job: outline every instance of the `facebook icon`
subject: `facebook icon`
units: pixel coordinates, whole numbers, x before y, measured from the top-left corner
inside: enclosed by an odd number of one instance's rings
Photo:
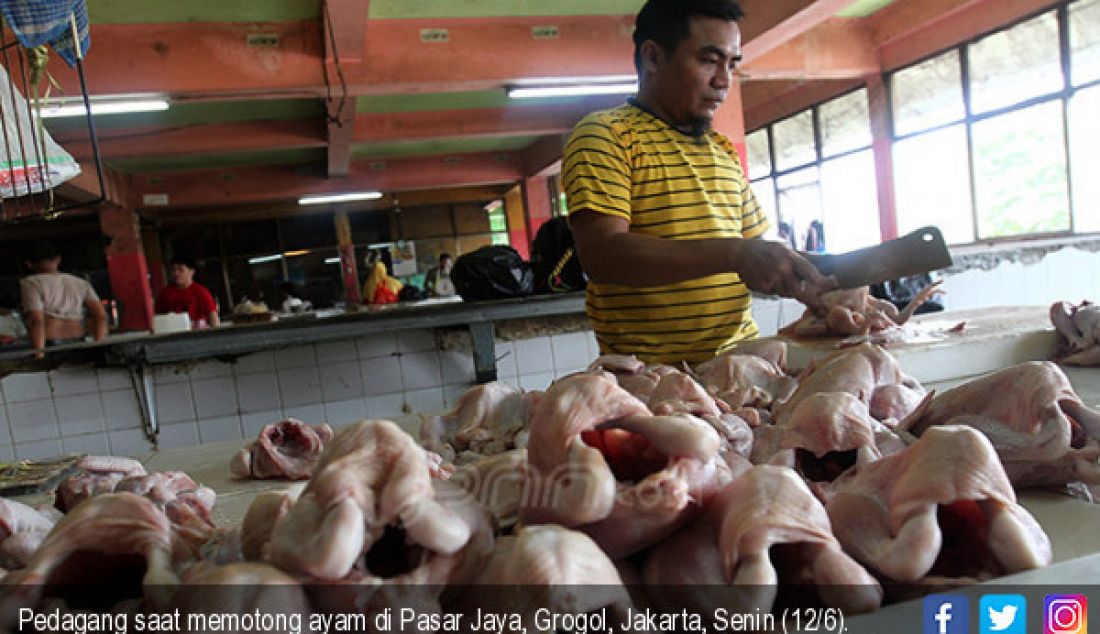
[[[923,634],[969,634],[969,608],[968,597],[961,595],[940,594],[926,596],[923,603]]]

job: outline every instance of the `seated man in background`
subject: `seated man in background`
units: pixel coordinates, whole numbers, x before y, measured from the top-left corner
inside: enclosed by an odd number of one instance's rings
[[[24,262],[32,273],[20,282],[23,309],[32,346],[37,356],[42,357],[45,346],[82,341],[86,334],[85,309],[90,320],[91,331],[96,342],[105,339],[108,329],[106,312],[93,288],[87,281],[73,275],[59,272],[61,257],[55,246],[47,241],[39,241],[30,246]]]
[[[184,256],[177,256],[172,259],[170,273],[171,283],[160,291],[156,303],[156,314],[177,313],[185,313],[189,314],[193,328],[217,327],[220,323],[217,307],[212,295],[204,286],[194,281],[194,276],[196,268],[194,262]]]
[[[438,266],[430,268],[426,275],[425,282],[426,289],[432,297],[448,297],[456,295],[456,291],[450,277],[453,266],[453,260],[449,253],[444,252],[439,255]]]

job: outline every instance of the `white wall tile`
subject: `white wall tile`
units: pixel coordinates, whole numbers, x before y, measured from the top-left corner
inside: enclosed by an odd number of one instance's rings
[[[421,329],[418,330],[405,330],[397,333],[397,352],[402,353],[410,353],[436,350],[437,346],[433,330]]]
[[[317,363],[316,351],[313,345],[308,345],[283,349],[275,351],[275,364],[277,369],[291,369],[305,367],[315,367]]]
[[[215,360],[206,360],[193,364],[189,369],[188,375],[191,381],[221,377],[231,376],[233,373],[233,365],[229,363],[225,363]]]
[[[284,410],[291,407],[320,403],[323,401],[323,397],[318,370],[315,366],[309,366],[283,370],[279,370],[278,374],[279,388],[283,404]]]
[[[363,397],[363,386],[359,362],[356,357],[351,361],[334,361],[322,363],[319,369],[323,398],[325,402],[343,401]]]
[[[358,358],[358,352],[355,340],[340,340],[336,341],[324,342],[316,344],[316,352],[319,365],[340,361],[354,360]]]
[[[13,441],[17,444],[48,439],[58,439],[60,435],[55,408],[52,399],[40,400],[6,404]]]
[[[450,385],[459,384],[466,385],[472,384],[475,380],[475,372],[472,351],[447,350],[439,352],[439,359],[441,368],[443,385]]]
[[[164,425],[179,422],[196,420],[193,399],[189,382],[155,385],[155,392],[156,410],[159,424]]]
[[[240,416],[229,416],[220,418],[200,419],[198,423],[199,431],[199,438],[202,443],[207,443],[231,440],[239,440],[243,438],[242,425]]]
[[[14,451],[14,447],[10,446],[0,446],[0,461],[11,462],[16,460],[15,452]]]
[[[103,417],[108,431],[123,430],[135,428],[140,429],[142,424],[141,414],[136,396],[131,388],[101,393],[100,398],[103,410]]]
[[[105,433],[92,434],[68,437],[62,438],[62,447],[65,454],[109,455],[111,452],[106,432]]]
[[[47,440],[16,444],[14,448],[14,452],[17,459],[22,460],[41,460],[53,458],[63,455],[63,452],[60,440],[55,438]]]
[[[272,410],[249,413],[241,415],[242,431],[246,440],[255,440],[265,425],[279,423],[284,418],[282,410]]]
[[[404,415],[405,398],[403,393],[397,393],[395,394],[388,394],[366,397],[365,402],[367,413],[367,417],[373,419],[389,419]]]
[[[270,351],[262,351],[246,355],[238,358],[233,366],[233,371],[235,375],[239,376],[247,374],[262,373],[267,373],[271,372],[275,369],[274,354]]]
[[[554,367],[556,371],[568,370],[586,367],[590,361],[587,340],[584,333],[569,333],[550,336]]]
[[[64,367],[48,372],[52,392],[55,397],[60,396],[95,393],[99,388],[95,369],[89,366],[79,366],[75,367]]]
[[[443,413],[446,408],[443,390],[440,386],[428,389],[409,391],[405,393],[405,401],[407,406],[407,410],[412,413],[426,415],[435,415]]]
[[[238,375],[235,380],[239,409],[241,413],[264,412],[275,410],[280,410],[282,406],[279,392],[277,375],[273,373]]]
[[[59,397],[54,399],[61,435],[65,437],[105,432],[105,423],[99,393]]]
[[[515,383],[518,375],[514,343],[510,341],[495,341],[495,348],[497,375],[498,380],[503,380]]]
[[[46,372],[34,372],[32,373],[16,373],[8,375],[1,380],[6,402],[11,403],[39,400],[51,397],[51,390]]]
[[[6,408],[3,404],[0,404],[0,446],[12,445],[11,433]]]
[[[227,416],[239,413],[234,380],[230,377],[223,377],[192,381],[191,386],[194,401],[196,417],[200,420]]]
[[[157,385],[166,384],[174,384],[188,381],[189,379],[186,366],[178,365],[158,365],[154,367],[154,381]]]
[[[365,396],[371,396],[401,392],[403,388],[400,357],[391,355],[382,357],[360,359],[360,363],[363,386],[363,392]]]
[[[519,375],[552,372],[553,368],[553,355],[549,337],[538,337],[533,339],[519,340],[514,342],[517,370]]]
[[[365,401],[361,398],[357,398],[349,400],[332,402],[326,402],[324,406],[326,423],[334,427],[343,426],[366,418],[366,408]]]
[[[193,422],[176,423],[163,425],[160,429],[158,437],[158,445],[160,449],[168,449],[190,447],[199,444],[199,436],[197,422]]]
[[[139,458],[145,458],[153,449],[151,442],[145,437],[141,429],[128,429],[119,431],[108,432],[108,438],[111,455]]]
[[[290,407],[284,408],[283,413],[285,418],[294,418],[306,423],[315,424],[325,422],[325,407],[321,404],[313,404],[294,407]]]
[[[525,374],[519,376],[519,387],[526,391],[539,390],[546,390],[555,378],[552,372]]]
[[[100,392],[122,389],[132,389],[132,383],[129,370],[121,368],[98,368],[96,371],[98,383],[98,388]]]
[[[438,352],[432,351],[416,352],[401,355],[400,359],[402,380],[405,390],[412,390],[423,389],[442,385],[442,380]]]
[[[358,352],[360,358],[371,358],[392,355],[397,352],[397,347],[396,336],[392,333],[379,333],[359,339],[356,343]]]

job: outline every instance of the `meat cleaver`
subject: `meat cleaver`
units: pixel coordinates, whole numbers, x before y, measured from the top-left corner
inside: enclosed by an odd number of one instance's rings
[[[841,288],[856,288],[908,276],[926,273],[951,266],[953,262],[941,232],[937,227],[927,226],[908,234],[875,246],[840,254],[811,255],[810,259],[823,274],[835,276]]]

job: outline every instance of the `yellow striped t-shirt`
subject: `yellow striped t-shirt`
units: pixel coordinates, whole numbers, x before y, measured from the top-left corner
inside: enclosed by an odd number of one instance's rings
[[[564,150],[563,183],[571,213],[585,209],[628,219],[631,231],[671,240],[761,236],[769,223],[750,189],[737,154],[728,138],[713,130],[698,138],[684,134],[650,113],[630,104],[589,114],[577,124]],[[642,287],[589,283],[585,305],[602,353],[630,353],[650,363],[698,362],[709,359],[738,341],[759,335],[750,314],[750,294],[736,273],[724,273],[664,286]]]

